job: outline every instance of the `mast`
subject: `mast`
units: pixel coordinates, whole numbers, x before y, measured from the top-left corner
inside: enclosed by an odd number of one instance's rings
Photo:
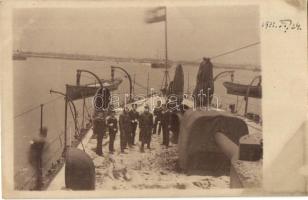
[[[164,19],[165,23],[165,68],[163,82],[163,90],[165,91],[165,95],[166,94],[168,86],[169,80],[168,62],[168,41],[167,30],[168,32],[167,26],[168,22],[167,21],[167,7],[165,7],[165,21]]]
[[[148,71],[147,82],[147,98],[149,95],[149,73]]]
[[[187,91],[188,95],[190,93],[189,89],[190,91],[189,86],[190,88],[189,83],[189,71],[187,75],[188,77],[187,87]]]
[[[167,89],[168,85],[168,79],[169,75],[168,70],[168,65],[167,67],[168,63],[168,42],[167,38],[168,40],[167,33],[167,7],[165,7],[165,89]]]
[[[165,68],[161,86],[161,92],[164,94],[162,95],[166,95],[168,87],[169,81],[168,62],[168,38],[167,34],[168,30],[167,27],[168,23],[167,18],[167,7],[165,6],[159,6],[159,7],[149,10],[148,15],[147,13],[146,23],[150,23],[163,22],[164,20],[165,26],[165,31],[164,35],[165,39]],[[161,11],[165,11],[164,12],[162,15]]]
[[[135,87],[136,81],[135,83],[136,74],[134,72],[133,81],[133,95],[135,95]]]

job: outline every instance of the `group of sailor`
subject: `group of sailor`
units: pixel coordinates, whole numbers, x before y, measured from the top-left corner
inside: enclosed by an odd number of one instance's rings
[[[139,132],[140,152],[144,152],[145,145],[149,149],[151,149],[151,142],[152,134],[156,134],[156,132],[159,136],[162,131],[163,135],[162,140],[162,145],[169,147],[169,133],[172,129],[171,128],[171,113],[165,104],[162,104],[159,100],[152,114],[148,105],[144,105],[144,110],[141,114],[137,110],[137,104],[132,104],[130,109],[126,105],[124,108],[118,119],[117,118],[114,110],[111,110],[108,115],[104,114],[99,114],[94,117],[93,122],[93,131],[97,138],[97,142],[96,153],[101,156],[103,153],[102,142],[103,144],[103,138],[107,136],[107,131],[109,135],[109,153],[114,153],[115,151],[114,143],[116,138],[116,134],[120,131],[120,147],[121,153],[126,153],[125,149],[131,148],[136,145],[135,137],[138,125],[139,125]]]

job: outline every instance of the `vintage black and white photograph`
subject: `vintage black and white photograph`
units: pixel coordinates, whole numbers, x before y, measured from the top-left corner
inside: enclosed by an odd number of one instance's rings
[[[212,1],[194,3],[186,1],[174,3],[170,1],[151,3],[136,0],[127,3],[115,2],[102,3],[91,1],[69,3],[52,1],[46,3],[35,1],[27,3],[0,2],[0,35],[1,92],[2,188],[6,197],[24,198],[75,197],[81,198],[106,197],[162,197],[252,195],[307,195],[308,187],[307,126],[307,1],[295,0],[285,0],[268,2]]]
[[[162,5],[156,6],[130,7],[76,8],[16,8],[13,12],[13,87],[14,103],[14,189],[19,190],[111,190],[115,191],[152,189],[197,190],[240,188],[259,188],[262,184],[263,139],[262,134],[262,83],[260,53],[259,7],[255,5],[234,5],[230,6],[214,5],[195,7],[184,6],[180,7]]]

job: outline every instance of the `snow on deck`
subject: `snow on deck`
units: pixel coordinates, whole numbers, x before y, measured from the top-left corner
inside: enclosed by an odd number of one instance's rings
[[[159,135],[156,134],[152,135],[151,150],[150,150],[145,147],[145,153],[140,153],[139,130],[137,127],[135,141],[136,145],[125,150],[125,154],[120,152],[120,132],[117,133],[114,146],[115,150],[114,154],[109,154],[108,144],[108,138],[103,140],[103,156],[99,156],[95,153],[96,143],[96,139],[88,137],[92,135],[92,131],[89,132],[87,137],[84,141],[85,149],[86,153],[92,158],[95,166],[96,176],[96,190],[107,190],[146,189],[201,189],[224,188],[229,188],[230,184],[230,176],[219,176],[187,175],[176,170],[178,156],[177,145],[171,143],[172,146],[168,148],[162,145],[162,133]],[[65,189],[64,178],[64,166],[48,189],[50,190],[61,189]],[[155,105],[156,99],[149,98],[147,101],[138,102],[138,111],[142,113],[144,104]]]
[[[104,157],[97,156],[93,150],[96,146],[96,139],[91,139],[86,147],[86,151],[93,160],[96,170],[96,189],[116,190],[131,189],[187,189],[198,188],[202,189],[217,188],[229,188],[229,177],[227,176],[216,177],[208,176],[188,176],[176,171],[177,153],[176,144],[166,150],[166,147],[161,145],[161,134],[160,136],[156,134],[152,137],[151,150],[145,148],[145,153],[140,153],[140,141],[137,145],[127,149],[125,154],[120,153],[119,133],[115,143],[116,152],[113,154],[108,154],[108,145],[104,145]]]
[[[191,176],[181,173],[176,170],[176,165],[178,157],[177,146],[173,144],[168,148],[162,145],[162,134],[158,135],[156,134],[152,135],[151,150],[145,148],[145,153],[140,153],[139,130],[137,127],[135,139],[136,145],[125,150],[125,154],[120,153],[120,132],[117,133],[115,141],[115,148],[116,150],[114,154],[109,154],[108,146],[107,142],[103,148],[104,156],[102,157],[95,154],[96,140],[91,138],[86,146],[86,151],[93,160],[96,170],[96,189],[116,190],[131,189],[194,189],[225,188],[229,188],[230,177],[226,176],[217,177],[209,176]],[[152,105],[149,101],[156,102],[155,98],[139,104],[138,111],[142,112],[144,103]]]

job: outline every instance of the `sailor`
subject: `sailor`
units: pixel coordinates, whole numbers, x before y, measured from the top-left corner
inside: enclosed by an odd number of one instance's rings
[[[94,106],[93,120],[93,133],[98,136],[97,137],[97,143],[96,154],[100,156],[104,155],[103,154],[102,144],[103,142],[103,138],[105,134],[106,130],[106,118],[108,113],[108,109],[110,101],[110,91],[106,88],[99,88],[97,91],[93,100]]]
[[[104,112],[95,112],[93,118],[93,132],[97,137],[97,143],[96,154],[100,156],[104,155],[103,154],[102,144],[103,142],[103,138],[105,134],[106,130],[106,113]]]
[[[129,114],[129,111],[127,107],[124,107],[123,111],[119,118],[120,136],[120,140],[121,152],[124,153],[124,150],[126,147],[130,137],[129,138],[131,127],[131,122]]]
[[[42,158],[44,146],[45,146],[48,129],[46,127],[42,127],[40,130],[39,135],[32,140],[30,142],[31,145],[30,150],[30,154],[29,156],[30,162],[33,166],[35,170],[36,174],[36,184],[34,189],[37,190],[41,190],[41,189],[43,185],[43,173]]]
[[[161,101],[157,101],[157,104],[155,108],[154,107],[154,111],[153,113],[155,117],[154,123],[153,134],[156,134],[157,130],[157,124],[158,126],[158,135],[160,135],[161,129],[161,122],[162,114]]]
[[[112,110],[110,116],[107,120],[107,124],[109,132],[109,152],[112,154],[114,151],[114,143],[117,131],[118,131],[118,124],[117,124],[118,122],[116,117],[115,116],[115,112],[116,111]]]
[[[161,122],[163,134],[163,142],[162,144],[166,146],[168,149],[169,144],[169,140],[170,118],[170,111],[167,109],[166,104],[163,104],[162,107],[162,115]]]
[[[140,151],[143,152],[144,152],[144,145],[147,144],[147,148],[150,149],[151,136],[152,132],[153,124],[153,116],[150,112],[149,106],[145,104],[144,111],[140,116],[139,121],[139,125],[141,137],[141,146]]]
[[[131,139],[130,143],[131,145],[135,145],[135,138],[137,126],[138,122],[139,114],[137,110],[136,111],[137,107],[137,104],[132,104],[132,108],[129,112],[129,114],[131,122],[131,130],[130,139]]]

